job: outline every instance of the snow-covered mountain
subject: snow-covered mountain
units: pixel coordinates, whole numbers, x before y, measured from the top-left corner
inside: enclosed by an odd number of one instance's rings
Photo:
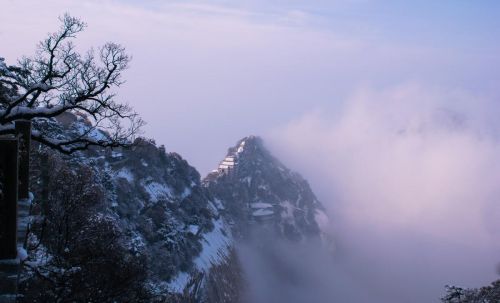
[[[152,292],[159,296],[165,293],[176,293],[195,298],[204,296],[204,287],[213,267],[230,263],[232,237],[220,215],[216,204],[205,187],[201,186],[200,174],[176,153],[166,153],[164,149],[156,147],[152,141],[141,141],[135,147],[110,153],[99,162],[106,179],[111,178],[112,189],[111,206],[129,235],[131,248],[147,255],[151,274],[149,281]]]
[[[242,139],[233,147],[229,149],[226,156],[217,169],[211,173],[204,179],[203,183],[214,196],[216,201],[224,206],[223,214],[237,235],[244,237],[254,226],[265,227],[275,233],[289,240],[297,241],[321,235],[321,228],[328,219],[321,204],[315,196],[306,180],[302,178],[299,174],[288,169],[266,149],[261,138],[254,136],[250,136]]]
[[[85,216],[93,215],[96,219],[91,224],[104,220],[113,226],[125,258],[139,258],[146,274],[143,281],[147,302],[239,302],[244,285],[241,268],[236,249],[237,245],[257,225],[273,231],[279,236],[292,241],[297,241],[322,235],[321,226],[327,219],[322,207],[304,179],[288,169],[269,153],[260,138],[251,136],[243,139],[230,149],[218,168],[202,180],[198,172],[176,153],[168,153],[163,146],[157,147],[153,140],[137,139],[133,148],[108,150],[95,148],[66,157],[55,156],[59,164],[49,164],[55,167],[63,163],[76,175],[83,167],[91,171],[90,183],[102,191],[103,201],[85,210]],[[75,266],[69,257],[73,250],[68,243],[63,251],[53,249],[51,243],[57,240],[57,236],[41,241],[36,224],[31,239],[36,248],[31,252],[30,263],[39,267],[27,272],[25,279],[27,285],[36,284],[37,272],[49,276],[54,272],[62,272],[71,277],[54,276],[54,280],[75,278],[82,266]],[[47,124],[46,130],[58,132],[63,137],[65,132],[76,132],[85,127],[85,120],[80,117],[65,117],[64,121],[46,120],[39,122]],[[35,196],[44,195],[42,186],[34,185]],[[96,131],[95,136],[106,136],[105,132]],[[35,184],[42,184],[35,174]],[[39,155],[34,152],[35,164]],[[53,183],[52,187],[57,188],[60,184]],[[37,301],[28,295],[27,300]]]

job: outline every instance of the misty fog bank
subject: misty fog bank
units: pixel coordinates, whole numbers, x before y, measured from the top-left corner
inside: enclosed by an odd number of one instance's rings
[[[260,303],[283,302],[297,303],[352,302],[439,302],[439,298],[444,295],[444,284],[457,283],[468,286],[482,286],[491,282],[484,277],[492,277],[492,269],[489,265],[496,261],[489,253],[481,253],[467,246],[450,243],[439,243],[427,239],[425,235],[411,234],[411,231],[392,232],[382,235],[363,231],[341,230],[353,238],[341,237],[334,252],[318,239],[313,239],[300,243],[293,243],[267,233],[260,233],[254,240],[239,245],[238,250],[247,284],[244,297],[246,303]]]
[[[282,252],[284,262],[303,274],[308,286],[290,287],[291,283],[280,284],[276,274],[263,274],[271,281],[258,283],[273,289],[270,296],[292,296],[296,302],[312,302],[301,298],[304,293],[318,294],[317,302],[438,302],[447,283],[471,288],[486,285],[498,278],[497,267],[500,262],[500,125],[494,101],[456,91],[442,91],[411,84],[385,90],[362,90],[346,103],[342,110],[333,114],[313,112],[273,132],[267,140],[278,155],[289,165],[304,174],[329,212],[331,220],[330,231],[336,243],[336,249],[332,256],[321,258],[307,247],[286,249],[279,244],[275,249]],[[254,263],[267,270],[272,267],[259,260]],[[259,266],[252,266],[253,272],[258,271]],[[273,302],[266,299],[255,302]]]
[[[332,251],[322,244],[320,239],[310,239],[301,243],[293,243],[268,233],[257,233],[254,239],[242,244],[238,248],[239,256],[242,264],[247,285],[244,297],[246,303],[260,303],[283,302],[297,303],[308,302],[312,303],[331,302],[369,302],[371,296],[365,291],[360,292],[350,274],[346,272],[337,264]]]

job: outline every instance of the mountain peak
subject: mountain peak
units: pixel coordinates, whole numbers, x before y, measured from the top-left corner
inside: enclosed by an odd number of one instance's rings
[[[255,171],[258,167],[263,166],[280,165],[279,163],[264,146],[264,141],[258,136],[250,135],[237,141],[236,145],[229,148],[225,157],[219,164],[219,166],[206,178],[211,179],[215,177],[234,173],[236,169],[240,170],[244,168],[243,170]]]
[[[238,143],[239,144],[243,143],[243,142],[251,144],[262,144],[263,141],[261,137],[253,135],[249,135],[239,140]]]
[[[230,148],[229,148],[227,156],[234,156],[237,154],[243,153],[246,149],[248,151],[265,150],[264,144],[262,139],[258,136],[252,135],[250,135],[239,140],[236,145]]]
[[[239,222],[236,232],[238,234],[244,234],[249,231],[250,226],[266,226],[291,240],[299,240],[312,235],[317,236],[321,233],[317,219],[325,216],[321,205],[310,188],[306,180],[296,173],[288,169],[265,148],[263,140],[256,136],[248,136],[238,141],[236,145],[230,148],[225,158],[220,162],[218,169],[214,171],[205,178],[203,183],[221,204],[228,219],[232,222]]]

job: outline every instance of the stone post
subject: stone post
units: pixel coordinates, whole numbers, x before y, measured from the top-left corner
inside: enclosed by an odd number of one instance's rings
[[[0,138],[0,186],[1,191],[0,196],[0,259],[13,259],[17,257],[17,211],[18,189],[18,138]]]

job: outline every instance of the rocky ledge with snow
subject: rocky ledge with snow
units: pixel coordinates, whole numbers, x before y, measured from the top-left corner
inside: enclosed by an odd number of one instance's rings
[[[228,153],[217,169],[211,173],[204,179],[203,184],[223,207],[222,213],[232,227],[236,235],[244,237],[251,231],[253,226],[265,227],[289,240],[298,241],[317,236],[321,236],[322,232],[321,228],[328,219],[321,204],[315,196],[306,180],[286,167],[267,150],[262,139],[255,136],[249,136],[242,139],[233,147],[229,148]]]

